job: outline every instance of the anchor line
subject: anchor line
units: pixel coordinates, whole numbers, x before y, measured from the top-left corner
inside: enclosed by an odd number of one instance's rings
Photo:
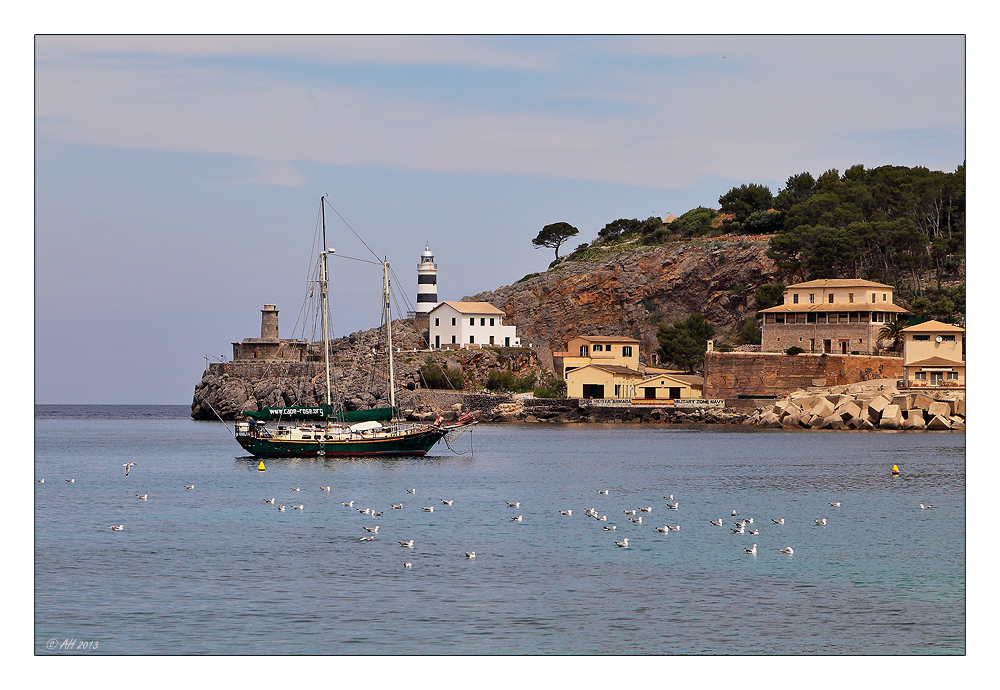
[[[464,455],[472,453],[473,449],[473,442],[472,429],[469,429],[470,441],[470,446],[467,451],[461,452],[456,451],[452,446],[450,442],[450,437],[455,434],[456,439],[465,433],[465,430],[451,432],[445,435],[444,439],[447,446],[455,455]]]

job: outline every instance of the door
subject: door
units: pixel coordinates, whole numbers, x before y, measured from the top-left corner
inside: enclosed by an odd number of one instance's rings
[[[436,335],[435,338],[435,348],[438,349],[440,348],[440,335]]]
[[[681,399],[681,387],[669,387],[669,398],[674,399]]]
[[[593,398],[604,399],[604,388],[603,384],[583,384],[582,389],[583,389],[582,393],[584,398]]]
[[[494,336],[490,335],[492,336],[489,336],[489,343],[491,346],[494,345]]]
[[[832,353],[832,339],[823,339],[823,352],[827,354]]]
[[[656,387],[645,387],[644,390],[645,391],[644,396],[647,399],[656,399]]]
[[[848,341],[841,341],[840,346],[841,344],[841,354],[845,355],[848,354]]]

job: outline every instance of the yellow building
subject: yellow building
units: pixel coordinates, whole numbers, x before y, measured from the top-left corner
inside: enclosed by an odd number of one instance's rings
[[[783,305],[762,310],[762,333],[761,352],[781,352],[793,346],[801,347],[805,352],[835,354],[874,354],[878,346],[878,333],[885,324],[910,312],[893,303],[893,286],[860,279],[819,279],[791,285],[785,290]]]
[[[602,364],[589,364],[584,366],[573,369],[566,374],[567,390],[567,397],[574,399],[590,398],[630,400],[634,397],[637,383],[643,380],[645,376],[634,369],[618,365]]]
[[[565,351],[553,353],[555,368],[565,380],[569,380],[567,376],[572,370],[595,364],[625,367],[638,372],[639,366],[639,341],[633,338],[614,336],[579,336],[569,340]]]
[[[903,357],[905,383],[910,388],[933,387],[965,387],[965,364],[963,354],[963,328],[935,321],[929,321],[903,329]]]
[[[703,397],[704,378],[700,376],[676,373],[661,373],[644,379],[635,385],[636,393],[633,398],[641,402],[656,400],[699,399]]]

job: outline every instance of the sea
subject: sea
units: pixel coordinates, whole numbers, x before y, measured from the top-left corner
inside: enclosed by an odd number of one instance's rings
[[[964,433],[790,431],[714,425],[481,424],[420,457],[264,459],[264,470],[235,443],[230,424],[191,420],[188,406],[36,406],[34,443],[34,655],[566,655],[812,656],[817,655],[964,655],[966,651],[966,450]],[[750,518],[740,535],[734,523]]]

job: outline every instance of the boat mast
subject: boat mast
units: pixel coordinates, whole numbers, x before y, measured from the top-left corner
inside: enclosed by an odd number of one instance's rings
[[[321,263],[320,280],[320,288],[324,350],[325,371],[326,379],[326,404],[329,408],[332,404],[331,393],[331,384],[329,354],[328,294],[328,280],[327,259],[328,253],[333,253],[327,247],[325,220],[325,194],[321,199],[322,237],[322,248],[320,254]]]
[[[387,258],[383,259],[383,282],[384,316],[387,333],[388,364],[390,409],[395,413],[394,369],[393,362],[393,348],[392,343],[390,297],[390,284],[388,275],[389,269]]]

